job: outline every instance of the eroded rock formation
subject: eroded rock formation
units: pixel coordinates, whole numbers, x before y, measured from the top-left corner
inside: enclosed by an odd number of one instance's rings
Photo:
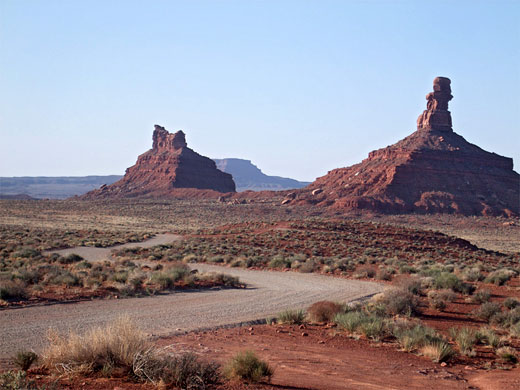
[[[297,204],[308,203],[331,207],[339,210],[358,209],[369,209],[381,212],[402,213],[416,212],[421,213],[457,213],[467,215],[498,215],[511,216],[520,214],[520,175],[513,170],[513,159],[488,152],[470,143],[452,130],[451,114],[448,110],[448,103],[452,98],[449,78],[439,77],[434,80],[434,91],[427,95],[427,108],[417,120],[417,131],[396,144],[371,152],[367,159],[351,167],[336,169],[323,176],[304,189],[297,191],[297,196],[285,204]]]
[[[218,170],[214,161],[195,152],[187,146],[184,132],[169,133],[165,128],[155,124],[152,149],[139,156],[135,165],[127,169],[122,179],[110,185],[106,185],[97,190],[92,191],[82,196],[82,199],[139,197],[139,196],[160,198],[165,197],[177,196],[179,193],[178,189],[188,189],[211,190],[224,193],[235,192],[235,185],[231,175]]]

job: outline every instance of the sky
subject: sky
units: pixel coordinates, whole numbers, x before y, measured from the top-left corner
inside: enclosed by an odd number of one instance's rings
[[[416,130],[416,119],[426,107],[425,95],[432,90],[432,81],[437,75],[451,78],[453,99],[450,104],[455,131],[483,149],[514,158],[517,173],[520,162],[520,1],[308,1],[255,1],[251,0],[227,1],[0,0],[0,176],[73,176],[121,174],[151,147],[154,124],[165,126],[169,131],[185,130],[188,146],[203,155],[215,158],[242,158],[250,160],[267,174],[311,181],[335,168],[352,165],[366,158],[370,151],[392,144]]]

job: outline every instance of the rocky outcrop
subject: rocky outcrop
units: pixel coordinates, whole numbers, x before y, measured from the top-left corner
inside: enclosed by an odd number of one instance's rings
[[[224,193],[235,192],[235,185],[231,175],[218,170],[214,161],[195,152],[187,146],[184,132],[169,133],[165,128],[155,124],[152,149],[139,156],[135,165],[127,169],[122,179],[110,185],[105,185],[82,196],[81,199],[114,198],[141,197],[163,198],[175,197],[180,193],[179,189],[189,189],[210,190]]]
[[[270,176],[265,174],[249,160],[234,158],[228,158],[224,159],[214,159],[217,165],[220,170],[231,174],[239,192],[244,191],[268,191],[266,190],[276,191],[301,188],[311,183],[308,182],[301,182],[293,179],[276,176]]]
[[[310,203],[341,210],[367,209],[388,213],[454,213],[468,215],[491,215],[518,216],[520,212],[520,175],[513,170],[513,159],[488,152],[470,143],[452,130],[451,114],[448,110],[448,103],[452,98],[449,78],[439,77],[434,80],[434,91],[427,95],[427,108],[417,120],[417,131],[396,144],[371,152],[366,160],[351,167],[335,169],[298,192],[296,197],[287,204]]]

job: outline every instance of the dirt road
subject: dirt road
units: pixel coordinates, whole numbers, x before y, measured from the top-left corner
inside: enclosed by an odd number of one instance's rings
[[[248,289],[227,289],[172,293],[153,297],[103,300],[12,309],[0,311],[0,327],[2,334],[0,341],[0,359],[4,359],[20,349],[33,349],[38,352],[45,346],[47,329],[53,328],[61,332],[72,330],[81,332],[90,327],[102,325],[123,314],[127,314],[152,336],[165,336],[198,329],[228,325],[264,318],[289,308],[303,308],[317,301],[325,299],[347,301],[359,299],[382,291],[384,287],[376,283],[357,281],[319,275],[290,272],[258,271],[230,268],[201,264],[192,265],[201,272],[216,271],[237,276],[248,285]]]
[[[110,260],[110,254],[112,250],[119,250],[125,248],[129,248],[138,247],[147,248],[159,245],[167,244],[176,241],[181,240],[183,236],[167,233],[165,234],[159,234],[148,240],[140,242],[127,243],[106,248],[88,247],[78,247],[55,250],[44,252],[48,254],[56,253],[62,256],[66,256],[73,253],[79,255],[85,259],[91,261],[97,261]]]

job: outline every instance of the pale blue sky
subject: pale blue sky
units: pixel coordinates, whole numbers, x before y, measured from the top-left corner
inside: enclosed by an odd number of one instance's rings
[[[520,1],[128,1],[0,0],[0,176],[120,174],[151,146],[153,124],[161,124],[171,131],[184,129],[189,146],[201,154],[215,158],[234,157],[250,159],[266,173],[310,181],[334,168],[351,165],[364,159],[370,151],[395,142],[416,130],[415,120],[425,107],[425,96],[431,89],[434,76],[451,77],[454,98],[450,106],[455,130],[471,142],[496,153],[514,158],[517,172],[520,158]]]

